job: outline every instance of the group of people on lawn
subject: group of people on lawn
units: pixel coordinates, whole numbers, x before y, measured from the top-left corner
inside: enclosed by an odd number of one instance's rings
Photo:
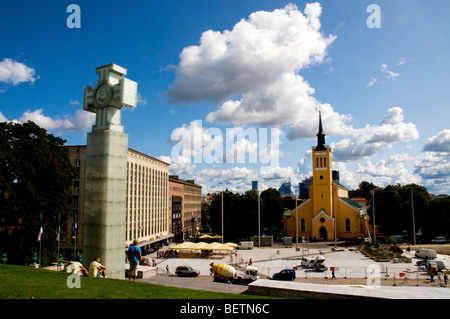
[[[93,277],[99,277],[106,278],[106,272],[105,274],[106,267],[100,263],[100,257],[96,256],[92,262],[90,263],[89,270],[86,269],[79,263],[71,262],[64,262],[70,264],[74,264],[73,271],[78,274],[81,275]],[[128,249],[127,253],[127,257],[130,263],[129,276],[130,281],[133,279],[135,282],[137,275],[137,267],[142,256],[140,247],[138,247],[138,241],[135,239]]]

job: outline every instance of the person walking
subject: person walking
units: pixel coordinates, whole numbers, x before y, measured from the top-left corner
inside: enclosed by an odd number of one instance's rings
[[[128,259],[130,264],[129,277],[129,281],[131,281],[132,277],[134,277],[134,281],[136,281],[137,273],[137,267],[141,258],[141,250],[138,246],[138,242],[136,238],[133,242],[133,246],[131,244],[127,252]]]

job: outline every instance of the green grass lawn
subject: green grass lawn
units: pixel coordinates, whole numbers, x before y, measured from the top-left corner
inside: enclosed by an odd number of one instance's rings
[[[114,299],[260,299],[262,296],[243,295],[179,288],[122,280],[85,277],[80,277],[80,288],[68,288],[67,281],[69,274],[65,272],[59,272],[22,266],[12,265],[0,265],[0,299]]]

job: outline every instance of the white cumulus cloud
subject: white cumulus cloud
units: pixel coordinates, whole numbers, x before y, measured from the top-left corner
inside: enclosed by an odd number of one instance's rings
[[[423,148],[423,153],[415,164],[415,172],[421,176],[424,185],[432,191],[441,192],[450,192],[450,129],[444,129],[436,135],[428,139]]]
[[[21,83],[26,82],[34,83],[40,77],[36,75],[36,72],[34,68],[29,67],[26,65],[8,58],[4,58],[0,63],[0,82],[9,83],[14,84],[12,85],[17,85]]]
[[[9,122],[7,118],[5,117],[1,111],[0,112],[0,122]]]
[[[445,152],[450,153],[450,130],[448,129],[444,129],[435,136],[428,139],[426,143],[423,148],[424,151],[441,152]]]
[[[42,108],[33,111],[29,110],[25,111],[19,119],[10,120],[14,122],[24,123],[28,121],[32,121],[41,127],[45,128],[46,130],[60,132],[66,131],[77,132],[84,132],[88,131],[95,122],[95,114],[81,110],[77,110],[74,116],[67,115],[63,118],[53,118],[49,116],[44,115],[44,111]],[[0,122],[8,122],[8,120],[0,111]]]
[[[222,32],[209,30],[203,33],[199,45],[185,47],[180,55],[180,62],[176,70],[176,77],[168,93],[173,103],[182,103],[209,100],[217,104],[219,109],[208,114],[206,120],[210,122],[223,124],[273,126],[289,124],[290,130],[287,135],[289,139],[314,136],[317,124],[313,119],[317,117],[317,110],[321,104],[312,95],[316,92],[300,74],[301,70],[314,64],[324,62],[328,46],[337,38],[333,35],[325,36],[320,30],[320,17],[322,9],[319,3],[306,4],[303,14],[293,3],[271,12],[260,11],[252,13],[249,17],[238,22],[231,31],[227,30]],[[343,130],[348,117],[339,115],[328,105],[329,112],[327,116],[336,120],[336,130]]]
[[[380,124],[375,126],[367,125],[363,128],[359,129],[352,129],[348,132],[352,138],[346,138],[336,143],[332,144],[334,159],[338,161],[349,161],[367,158],[384,149],[392,147],[393,143],[415,140],[419,138],[419,134],[414,123],[405,123],[402,108],[398,107],[393,107],[388,110],[386,116],[381,120]]]

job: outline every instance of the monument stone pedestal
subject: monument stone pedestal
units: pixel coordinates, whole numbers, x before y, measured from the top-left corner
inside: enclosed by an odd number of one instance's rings
[[[121,119],[121,108],[125,105],[135,107],[137,98],[137,83],[122,77],[126,74],[126,69],[114,64],[96,68],[99,75],[99,81],[95,89],[86,86],[83,109],[92,112],[96,113],[96,123],[92,128],[92,132],[88,133],[87,142],[84,212],[83,253],[83,259],[87,265],[96,257],[100,257],[100,263],[106,267],[106,276],[109,278],[124,279],[126,256],[125,252],[127,169],[128,137],[120,123]]]

